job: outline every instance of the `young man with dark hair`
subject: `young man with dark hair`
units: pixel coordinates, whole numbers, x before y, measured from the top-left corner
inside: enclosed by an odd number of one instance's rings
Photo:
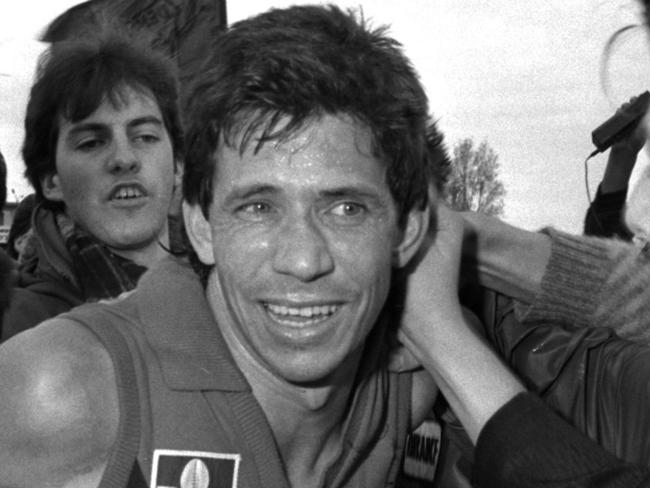
[[[11,307],[4,316],[3,340],[82,303],[116,296],[133,288],[144,271],[164,255],[168,240],[167,217],[175,187],[180,181],[183,140],[175,69],[170,60],[128,35],[108,30],[103,34],[57,43],[41,59],[26,111],[23,151],[27,177],[35,190],[37,203],[33,216],[33,236],[36,252],[21,268]]]

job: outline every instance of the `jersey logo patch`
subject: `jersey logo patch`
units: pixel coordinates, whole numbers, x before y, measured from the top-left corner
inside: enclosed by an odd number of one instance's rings
[[[420,426],[407,437],[404,464],[404,472],[410,476],[422,480],[433,481],[440,451],[441,429],[440,424],[434,420],[425,420]]]
[[[238,471],[241,458],[239,454],[216,453],[195,451],[173,450],[155,449],[153,457],[151,484],[151,488],[237,488]]]

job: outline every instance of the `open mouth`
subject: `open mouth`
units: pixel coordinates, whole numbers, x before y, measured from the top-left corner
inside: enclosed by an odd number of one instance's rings
[[[265,308],[273,320],[284,325],[301,326],[309,326],[327,320],[332,316],[340,309],[340,305],[326,305],[298,307],[292,307],[268,303],[264,303]]]
[[[144,190],[141,186],[137,185],[126,185],[117,187],[111,194],[110,197],[111,200],[130,200],[144,197],[146,195]]]

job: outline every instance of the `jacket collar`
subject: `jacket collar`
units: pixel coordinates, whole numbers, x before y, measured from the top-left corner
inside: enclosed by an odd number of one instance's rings
[[[137,289],[139,313],[148,341],[157,353],[163,376],[169,387],[175,390],[205,390],[250,391],[250,387],[234,361],[221,334],[208,304],[203,286],[189,264],[176,258],[169,257],[160,262],[142,276]]]
[[[25,263],[30,273],[41,273],[45,275],[54,277],[58,280],[63,279],[78,288],[80,288],[74,273],[72,260],[56,222],[56,216],[54,211],[46,207],[42,202],[35,207],[32,217],[32,224],[33,234],[32,238],[36,240],[36,263]]]

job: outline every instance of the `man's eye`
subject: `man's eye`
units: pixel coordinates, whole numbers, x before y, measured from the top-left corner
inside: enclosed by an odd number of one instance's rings
[[[134,137],[134,140],[141,142],[148,143],[154,143],[159,141],[160,139],[157,135],[151,134],[141,134]]]
[[[357,203],[351,202],[344,202],[337,205],[332,209],[332,213],[337,216],[344,217],[354,217],[363,214],[365,210],[365,206]]]
[[[270,211],[270,205],[262,202],[256,202],[254,203],[248,204],[242,207],[242,210],[249,213],[266,213]]]
[[[102,146],[104,142],[102,139],[94,138],[92,139],[87,139],[83,140],[76,144],[76,149],[82,151],[91,151],[98,148]]]
[[[246,219],[259,219],[264,218],[273,213],[273,208],[270,204],[263,202],[253,202],[240,206],[236,211],[237,214]]]

